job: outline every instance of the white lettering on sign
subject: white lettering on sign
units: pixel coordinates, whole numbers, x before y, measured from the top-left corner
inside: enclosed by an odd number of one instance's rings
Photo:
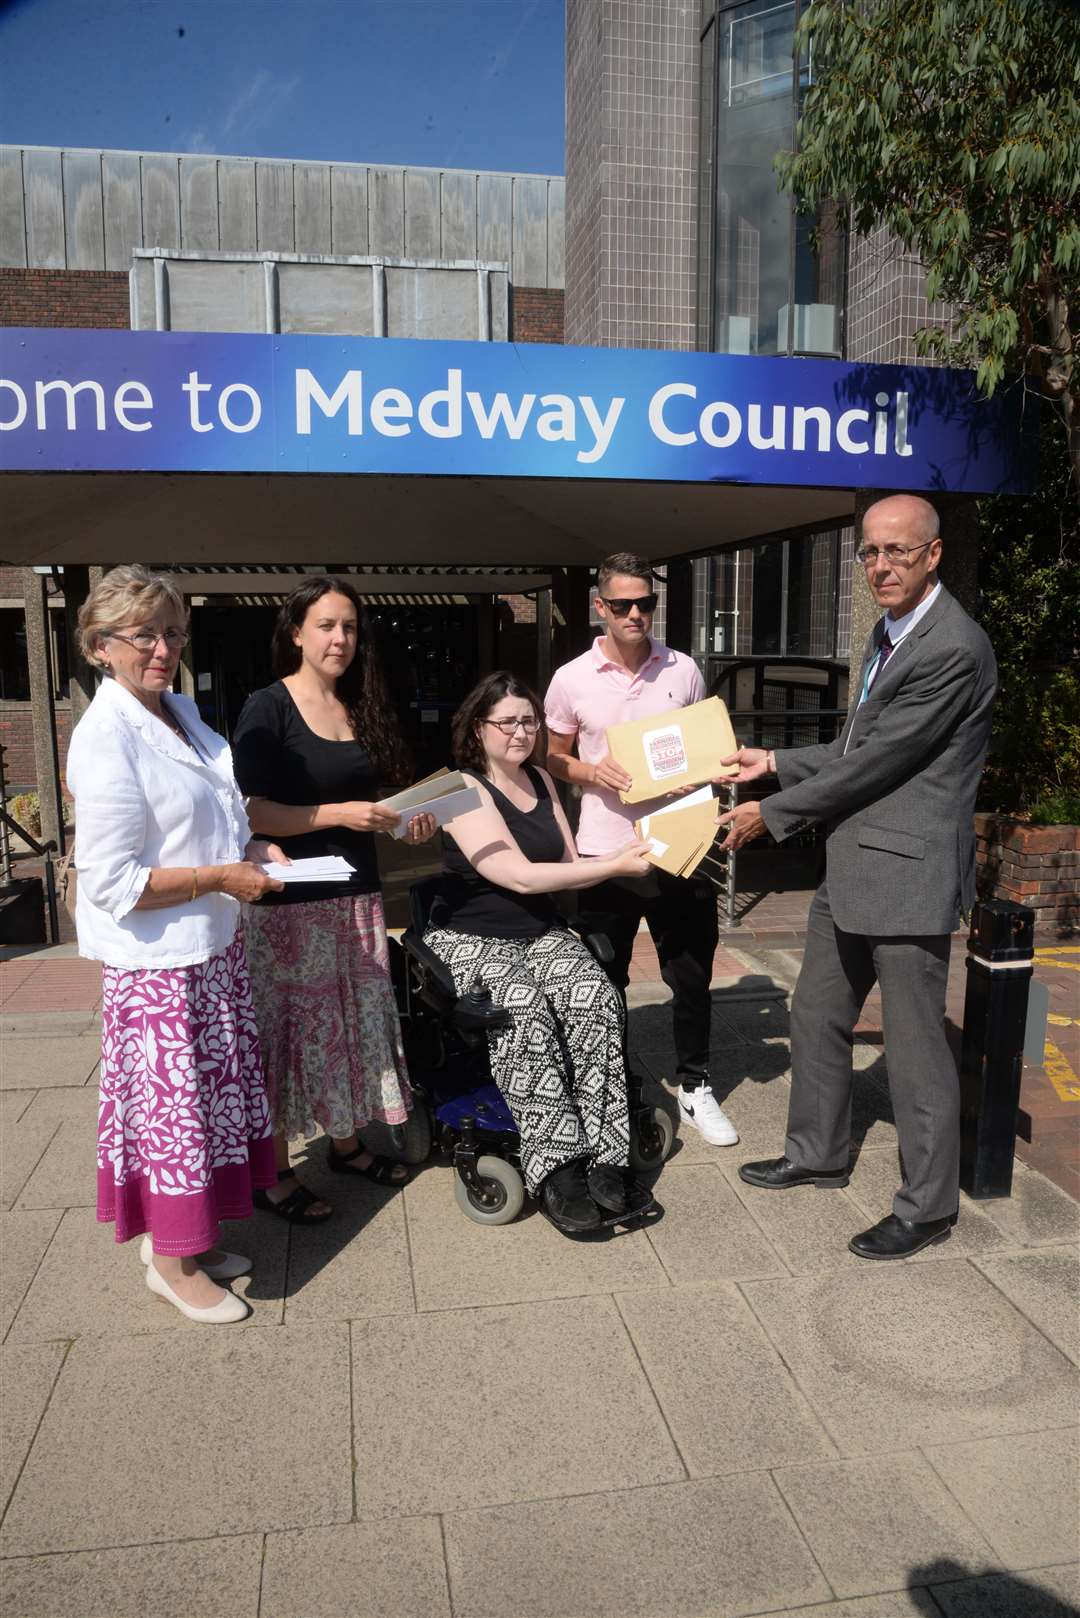
[[[688,426],[670,405],[676,399],[698,400],[696,385],[673,381],[656,390],[649,401],[648,418],[651,431],[661,442],[678,448],[702,441],[714,448],[729,449],[741,440],[745,428],[747,442],[758,451],[786,449],[789,407],[791,423],[791,449],[801,452],[808,451],[807,427],[817,428],[812,452],[829,453],[833,435],[838,449],[849,455],[874,454],[884,456],[889,452],[889,395],[880,392],[875,396],[876,412],[854,407],[841,413],[833,425],[832,413],[822,406],[763,405],[754,401],[747,406],[745,425],[741,411],[727,400],[712,400],[701,409],[695,426]],[[914,453],[907,437],[909,394],[901,390],[895,395],[892,451],[901,457]],[[873,444],[861,430],[873,424]],[[771,419],[767,432],[762,417],[771,407]]]

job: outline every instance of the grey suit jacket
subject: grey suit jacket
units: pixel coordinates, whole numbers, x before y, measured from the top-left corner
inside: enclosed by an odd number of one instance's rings
[[[988,742],[997,668],[987,635],[943,587],[934,605],[904,638],[873,683],[869,697],[851,713],[835,742],[775,753],[781,792],[762,803],[763,819],[778,841],[820,822],[827,827],[827,883],[832,915],[840,929],[866,935],[943,934],[954,930],[975,899],[974,802]],[[862,677],[879,647],[884,625],[881,619],[869,639],[862,664]]]

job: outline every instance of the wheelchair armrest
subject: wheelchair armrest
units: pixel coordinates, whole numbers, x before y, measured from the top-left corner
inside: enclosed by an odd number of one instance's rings
[[[451,1011],[458,998],[450,968],[409,928],[401,937],[401,945],[418,970],[418,994],[441,1013]]]
[[[600,932],[587,932],[571,927],[600,965],[607,967],[615,960],[613,947],[607,934]]]

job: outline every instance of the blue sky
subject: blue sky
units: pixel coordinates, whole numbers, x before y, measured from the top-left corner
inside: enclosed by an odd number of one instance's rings
[[[553,173],[563,173],[563,0],[0,0],[0,141],[22,144],[219,153]]]

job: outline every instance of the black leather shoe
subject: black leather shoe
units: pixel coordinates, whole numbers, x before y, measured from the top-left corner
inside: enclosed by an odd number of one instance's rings
[[[891,1213],[869,1229],[854,1236],[849,1243],[850,1250],[858,1256],[869,1259],[886,1260],[907,1258],[928,1246],[946,1240],[956,1220],[957,1215],[926,1222],[913,1222]]]
[[[625,1213],[627,1206],[627,1188],[624,1172],[615,1165],[597,1163],[590,1166],[587,1173],[587,1189],[593,1200],[601,1209],[614,1214]]]
[[[818,1171],[802,1167],[782,1156],[778,1158],[746,1163],[739,1167],[739,1176],[747,1183],[761,1188],[780,1189],[810,1184],[823,1188],[842,1188],[849,1183],[849,1170]]]
[[[556,1226],[564,1231],[575,1232],[593,1229],[601,1223],[601,1213],[589,1192],[584,1164],[578,1160],[552,1172],[543,1183],[542,1192],[544,1211]]]

